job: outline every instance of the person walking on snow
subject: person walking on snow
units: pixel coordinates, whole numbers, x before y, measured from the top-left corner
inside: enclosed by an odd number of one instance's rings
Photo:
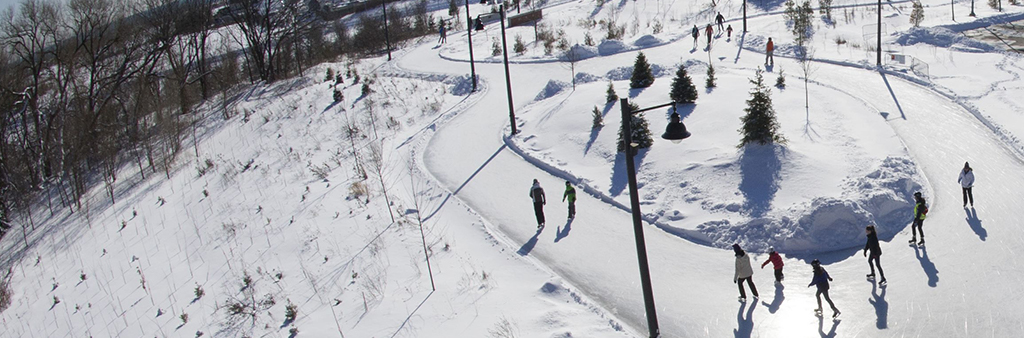
[[[964,167],[960,173],[958,180],[962,187],[963,195],[964,207],[966,208],[969,200],[971,205],[973,208],[973,195],[972,190],[975,179],[972,168],[970,167],[968,162],[965,163]]]
[[[783,272],[783,268],[784,264],[780,255],[775,251],[774,247],[770,248],[769,258],[762,263],[761,268],[763,269],[770,261],[773,265],[774,269],[774,274],[776,283],[781,283],[784,277]]]
[[[774,52],[774,44],[771,37],[769,37],[768,40],[766,47],[766,56],[765,65],[769,65],[769,58],[771,61],[771,65],[774,65],[773,50]]]
[[[917,237],[917,233],[920,232],[921,240],[915,244],[919,245],[923,245],[925,243],[923,229],[923,223],[926,217],[928,210],[925,199],[922,196],[920,192],[915,192],[914,195],[915,201],[915,205],[913,213],[914,217],[912,221],[912,239],[908,242],[912,245],[914,245]]]
[[[711,24],[708,24],[705,30],[708,41],[708,49],[712,48],[711,47],[712,40],[713,36],[713,28]]]
[[[694,48],[698,47],[697,46],[699,34],[699,30],[696,25],[694,25],[691,31],[691,34],[694,40]]]
[[[878,271],[881,278],[878,285],[884,285],[887,283],[881,266],[880,265],[880,256],[882,252],[880,248],[875,227],[873,224],[866,227],[867,241],[863,250],[864,257],[868,257],[868,264],[871,269],[871,273],[867,275],[868,279],[875,279],[875,267],[877,266]],[[870,257],[868,254],[870,250]]]
[[[731,34],[733,30],[734,29],[730,26],[732,25],[728,25],[726,29],[727,35],[727,39],[731,39]]]
[[[546,203],[544,191],[537,179],[534,179],[532,187],[529,194],[533,201],[538,227],[539,228],[543,227],[545,223],[545,219],[544,215],[543,208]]]
[[[740,294],[740,301],[746,301],[746,294],[743,285],[744,279],[747,283],[755,299],[759,297],[757,290],[752,280],[752,275],[753,273],[749,256],[741,248],[739,244],[733,244],[733,248],[735,255],[735,268],[734,281],[738,286]]]
[[[566,187],[565,191],[563,195],[563,203],[568,199],[568,219],[574,219],[575,213],[576,190],[573,188],[569,180],[565,182]]]
[[[718,27],[719,30],[722,30],[725,19],[723,15],[719,12],[718,13],[716,17],[716,20]]]
[[[817,259],[815,259],[811,262],[813,270],[813,278],[808,287],[817,286],[816,298],[817,298],[818,307],[814,312],[819,316],[821,316],[823,310],[822,309],[821,297],[823,295],[833,311],[833,318],[839,317],[840,311],[835,306],[833,302],[830,298],[828,292],[830,286],[829,282],[833,280],[828,274],[826,270],[822,267]]]
[[[442,23],[439,28],[439,35],[440,35],[438,43],[442,44],[446,42],[446,25]]]

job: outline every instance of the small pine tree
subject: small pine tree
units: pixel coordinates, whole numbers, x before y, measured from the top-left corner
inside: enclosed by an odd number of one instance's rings
[[[616,102],[619,98],[617,95],[616,91],[615,91],[613,83],[609,80],[608,90],[607,88],[606,95],[606,103]]]
[[[645,88],[650,86],[654,83],[654,79],[651,68],[643,52],[639,52],[635,62],[634,67],[630,81],[630,88]]]
[[[715,73],[714,69],[712,65],[709,65],[707,71],[707,76],[705,84],[705,87],[710,89],[716,87],[716,82]]]
[[[516,35],[514,45],[514,51],[519,55],[520,55],[524,54],[527,50],[527,49],[523,40],[521,36],[520,35]]]
[[[912,12],[910,16],[910,23],[915,27],[919,27],[920,23],[924,20],[924,13],[922,4],[918,1],[914,1],[913,6]]]
[[[334,70],[331,68],[327,68],[326,75],[324,81],[324,82],[328,82],[334,80],[335,76],[334,74]]]
[[[755,78],[749,81],[754,85],[754,90],[750,93],[751,97],[747,102],[747,107],[743,110],[748,113],[741,118],[743,125],[740,131],[742,135],[740,147],[753,143],[764,145],[778,142],[779,144],[786,141],[779,133],[779,125],[776,119],[776,115],[770,97],[770,89],[765,86],[763,82],[762,70],[758,68],[755,74]]]
[[[338,89],[335,89],[333,93],[333,98],[335,103],[340,102],[344,100],[344,97],[342,91]]]
[[[492,38],[492,56],[498,56],[502,55],[503,49],[501,42],[497,37],[493,37],[495,38]]]
[[[632,142],[637,144],[636,148],[641,149],[648,148],[653,145],[653,140],[649,126],[649,125],[643,113],[631,115],[630,127],[632,132],[631,137]],[[620,152],[624,152],[627,146],[624,142],[623,136],[624,136],[621,126],[618,135],[617,150]],[[631,111],[640,110],[638,106],[631,102],[627,102]]]
[[[673,80],[670,94],[670,98],[675,102],[688,103],[694,103],[698,96],[697,91],[686,71],[684,66],[680,65]]]
[[[603,117],[601,112],[596,105],[594,107],[592,111],[593,120],[592,129],[596,129],[599,128],[603,126]]]
[[[780,66],[778,77],[777,77],[775,86],[778,88],[783,89],[785,88],[785,80],[784,71],[783,71]]]

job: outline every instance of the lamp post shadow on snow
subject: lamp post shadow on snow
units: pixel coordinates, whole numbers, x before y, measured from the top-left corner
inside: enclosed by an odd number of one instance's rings
[[[836,330],[841,320],[833,320],[831,328],[829,332],[824,332],[824,320],[823,316],[819,316],[819,323],[818,332],[821,338],[833,338],[837,336]]]
[[[543,230],[543,227],[538,227],[536,233],[525,243],[521,247],[517,252],[520,255],[525,256],[529,254],[533,249],[537,243],[539,236]]]
[[[887,323],[888,303],[885,298],[886,288],[881,288],[881,293],[878,292],[879,288],[877,284],[871,281],[872,287],[872,298],[867,301],[875,308],[876,316],[876,327],[879,329],[887,329]]]
[[[452,195],[456,195],[478,174],[500,153],[508,146],[504,143],[479,167],[456,189],[452,193],[448,194],[445,198],[430,214],[423,218],[423,221],[429,220],[441,210],[445,205]]]
[[[757,303],[756,301],[752,301],[748,310],[747,308],[745,319],[744,316],[744,309],[747,305],[747,302],[742,302],[737,313],[737,329],[734,330],[734,336],[738,338],[747,338],[751,337],[754,325],[753,322],[752,315]]]
[[[969,210],[965,208],[966,216],[966,220],[972,230],[976,233],[981,241],[985,241],[987,237],[987,230],[982,227],[982,221],[978,218],[976,209],[972,206]]]
[[[878,72],[881,76],[897,108],[900,113],[902,119],[907,120],[903,110],[884,72]]]
[[[740,160],[741,183],[738,188],[746,200],[744,207],[751,217],[760,217],[770,210],[772,201],[779,188],[778,183],[780,179],[781,165],[780,155],[785,150],[779,145],[763,145],[749,144],[744,147]]]
[[[609,191],[610,195],[614,197],[619,195],[626,189],[628,182],[628,174],[626,169],[625,156],[624,152],[618,152],[615,158]],[[637,149],[634,157],[637,169],[638,168],[642,167],[643,160],[647,154],[649,149]]]
[[[936,287],[939,280],[938,271],[935,266],[933,262],[932,263],[928,257],[926,247],[922,246],[914,246],[915,254],[928,278],[928,285],[931,287]]]
[[[741,32],[738,36],[739,40],[737,44],[737,52],[736,56],[734,60],[734,64],[737,64],[739,59],[740,59],[740,55],[743,50],[744,43],[746,34],[746,32]]]
[[[762,301],[762,305],[767,306],[770,313],[773,314],[777,312],[785,298],[784,293],[785,286],[780,283],[775,283],[775,293],[773,301],[770,304],[766,302]]]
[[[556,236],[554,240],[554,242],[558,242],[562,239],[567,237],[571,229],[571,226],[574,220],[575,219],[571,218],[567,220],[564,226],[565,227],[560,227],[556,229]]]

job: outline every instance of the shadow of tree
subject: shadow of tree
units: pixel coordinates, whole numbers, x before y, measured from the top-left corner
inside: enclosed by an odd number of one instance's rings
[[[621,152],[616,154],[611,180],[611,184],[609,190],[609,194],[614,197],[620,195],[625,190],[628,185],[628,176],[626,172],[625,154]],[[648,149],[639,149],[635,158],[634,159],[635,167],[638,171],[642,166],[643,161],[648,152]]]
[[[743,150],[740,161],[741,180],[739,188],[745,199],[745,210],[753,217],[761,217],[769,210],[775,195],[779,188],[778,185],[780,180],[781,162],[780,155],[785,151],[780,145],[746,145]]]

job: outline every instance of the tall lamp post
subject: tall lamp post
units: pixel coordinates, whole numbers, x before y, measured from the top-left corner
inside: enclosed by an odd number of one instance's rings
[[[466,0],[465,4],[467,17],[467,34],[469,45],[469,50],[471,70],[472,86],[472,90],[474,93],[477,89],[477,78],[475,73],[474,56],[473,51],[472,36],[472,32],[474,27],[469,5],[470,0]]]
[[[384,20],[385,38],[387,47],[388,59],[390,62],[392,59],[390,40],[388,28],[386,4],[386,0],[382,1],[382,8]]]
[[[633,149],[631,123],[632,115],[639,113],[672,105],[673,109],[671,120],[661,138],[677,143],[691,135],[686,130],[685,125],[680,121],[680,117],[674,110],[675,106],[674,102],[637,110],[631,111],[627,99],[621,98],[620,102],[622,114],[622,126],[624,141],[626,145],[626,163],[632,216],[640,274],[650,338],[658,338],[660,334],[658,324],[644,236],[643,232],[642,221],[638,192],[635,166],[633,157],[635,153]]]
[[[506,79],[508,102],[510,118],[511,134],[514,135],[518,133],[515,121],[511,84],[507,52],[507,47],[505,29],[505,14],[504,5],[499,6],[501,26],[503,51],[505,75]]]
[[[882,4],[881,0],[878,0],[877,5],[877,45],[876,52],[877,58],[876,65],[880,67],[882,66],[881,59],[882,61],[881,54],[881,23],[882,25],[881,18]]]

